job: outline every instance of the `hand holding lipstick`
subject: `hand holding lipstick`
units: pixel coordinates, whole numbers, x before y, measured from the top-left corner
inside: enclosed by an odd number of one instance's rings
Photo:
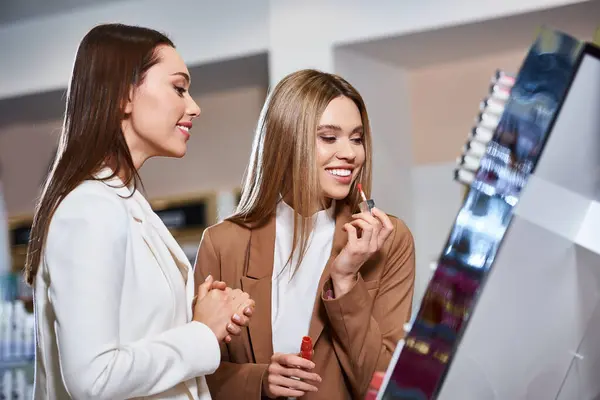
[[[321,378],[318,374],[311,372],[316,366],[313,362],[295,354],[289,354],[275,353],[271,358],[271,362],[263,379],[263,386],[262,391],[264,395],[270,398],[287,397],[299,397],[303,396],[308,392],[317,392]]]
[[[348,242],[336,258],[332,264],[331,275],[335,297],[338,297],[348,292],[353,286],[356,281],[358,272],[362,265],[375,253],[382,247],[394,228],[388,216],[383,212],[373,206],[370,211],[366,210],[357,214],[353,215],[353,221],[344,225],[344,229],[348,234]]]

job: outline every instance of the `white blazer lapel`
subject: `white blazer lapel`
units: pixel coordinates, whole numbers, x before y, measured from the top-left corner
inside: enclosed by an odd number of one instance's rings
[[[159,239],[165,244],[170,254],[164,254],[162,258],[166,264],[175,263],[174,267],[178,268],[182,275],[180,279],[185,279],[185,293],[187,308],[187,319],[191,321],[192,315],[191,305],[193,301],[194,293],[194,287],[193,270],[187,257],[182,249],[163,222],[153,210],[150,205],[140,192],[136,192],[131,199],[136,201],[142,209],[147,220],[158,235]]]
[[[180,247],[159,217],[155,214],[150,205],[141,193],[137,191],[133,192],[133,188],[125,186],[120,178],[114,177],[103,182],[123,198],[132,218],[140,224],[142,236],[148,247],[157,260],[163,274],[170,288],[174,303],[177,304],[175,284],[172,278],[182,280],[178,272],[173,272],[177,266],[173,263],[178,263],[182,266],[187,277],[187,282],[185,286],[186,304],[186,313],[187,321],[191,321],[192,315],[191,306],[194,294],[193,272],[189,261]],[[187,390],[188,399],[195,398],[190,394],[198,392],[197,383],[193,379],[182,384]],[[114,172],[109,168],[104,168],[94,176],[98,179],[108,178]],[[164,251],[157,241],[163,241],[169,252]],[[172,319],[175,319],[175,312]]]
[[[172,280],[178,280],[183,285],[185,292],[186,316],[186,321],[191,321],[193,312],[192,307],[194,292],[194,281],[192,268],[187,257],[179,245],[163,222],[153,210],[148,202],[142,194],[136,191],[130,200],[141,210],[142,218],[142,230],[145,241],[153,252],[159,263],[174,295],[176,294],[175,286],[179,285]],[[184,386],[191,392],[197,392],[198,389],[195,381],[187,381]],[[163,246],[157,246],[153,240],[161,240],[166,246],[168,254],[160,250]],[[173,273],[176,269],[179,270],[178,265],[182,267],[184,276],[179,276],[179,271]],[[166,270],[170,265],[172,270]],[[185,276],[185,284],[182,282]]]
[[[127,187],[119,177],[107,178],[113,174],[113,170],[107,167],[105,167],[96,174],[94,178],[107,180],[102,181],[123,198],[129,212],[133,219],[140,224],[140,228],[143,239],[154,256],[167,282],[175,304],[175,286],[169,270],[174,268],[172,259],[159,250],[161,247],[157,245],[156,241],[163,239],[158,235],[154,234],[153,224],[151,223],[150,218],[152,211],[149,205],[143,196],[137,191],[133,192],[133,187]],[[151,210],[148,213],[147,209]]]
[[[179,245],[163,222],[151,208],[150,204],[147,201],[139,192],[136,192],[133,197],[141,206],[145,215],[169,250],[172,254],[172,257],[184,267],[186,274],[191,267],[188,259]]]
[[[191,321],[192,315],[191,306],[195,290],[192,267],[186,255],[162,221],[152,209],[145,197],[138,191],[133,192],[133,187],[126,187],[120,178],[114,177],[103,182],[111,187],[119,195],[123,197],[133,219],[140,223],[143,238],[150,250],[156,258],[174,297],[177,285],[172,279],[182,279],[187,278],[184,286],[187,308],[187,319]],[[106,166],[94,176],[98,179],[104,179],[112,175],[113,170]],[[162,246],[158,245],[157,240],[163,241],[170,253],[161,252]],[[181,269],[182,278],[174,277],[173,268]]]

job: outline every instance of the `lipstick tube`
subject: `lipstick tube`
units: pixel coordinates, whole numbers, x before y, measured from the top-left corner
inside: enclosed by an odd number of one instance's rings
[[[302,339],[301,347],[300,352],[301,357],[308,360],[312,360],[313,352],[313,348],[312,339],[308,336],[304,336]]]
[[[505,108],[506,103],[490,97],[488,97],[480,102],[480,111],[489,113],[493,115],[500,116],[503,112]]]
[[[479,113],[476,122],[478,126],[482,126],[486,128],[491,130],[495,130],[500,120],[500,116],[499,115],[495,115],[486,111]]]
[[[457,159],[457,165],[461,168],[465,169],[469,171],[477,171],[480,165],[481,161],[481,159],[472,156],[467,154],[468,155],[464,155]]]
[[[361,212],[371,212],[372,208],[376,207],[375,206],[374,200],[370,199],[364,201],[359,204],[359,209],[360,207]]]
[[[358,183],[357,186],[358,190],[363,201],[359,204],[359,208],[361,212],[367,212],[372,213],[372,208],[376,207],[373,199],[367,199],[365,194],[360,183]]]
[[[490,88],[490,97],[500,102],[505,102],[509,99],[510,95],[510,89],[512,88],[507,88],[503,86],[497,84],[493,84]]]
[[[473,171],[469,171],[463,168],[457,168],[454,172],[454,178],[455,180],[464,184],[469,185],[473,182],[475,178],[475,174]]]
[[[376,400],[378,395],[379,390],[381,389],[385,374],[381,372],[375,372],[370,382],[368,391],[366,395],[365,400]]]
[[[516,80],[514,76],[510,75],[503,71],[499,69],[497,69],[492,79],[492,83],[497,83],[506,87],[510,87],[514,86]]]
[[[494,131],[487,128],[483,126],[479,126],[474,127],[471,132],[471,138],[476,141],[480,143],[485,144],[489,143],[492,139],[493,137]]]

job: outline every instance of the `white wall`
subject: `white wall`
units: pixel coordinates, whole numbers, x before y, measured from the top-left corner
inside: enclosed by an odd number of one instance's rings
[[[51,160],[56,147],[62,121],[58,118],[54,120],[34,124],[22,123],[3,128],[0,132],[0,157],[4,170],[3,176],[4,196],[7,212],[10,217],[23,214],[29,215],[33,213],[34,207]]]
[[[94,26],[101,23],[118,22],[147,26],[166,32],[175,43],[187,63],[193,65],[265,52],[268,44],[268,0],[236,1],[234,10],[231,3],[195,0],[177,0],[177,5],[160,0],[130,0],[120,2],[101,4],[96,6],[24,21],[0,27],[0,45],[3,55],[0,59],[0,98],[4,98],[66,87],[79,41]]]
[[[410,227],[413,223],[413,215],[410,182],[410,169],[412,162],[412,148],[410,112],[409,83],[406,72],[398,68],[347,50],[338,50],[335,55],[335,72],[347,79],[361,94],[366,104],[371,122],[373,142],[373,184],[372,197],[379,208],[404,220]]]
[[[454,166],[453,162],[438,163],[417,165],[411,168],[411,191],[414,207],[413,211],[415,223],[412,228],[412,232],[415,239],[416,265],[415,290],[413,309],[415,314],[419,307],[433,271],[430,267],[431,263],[438,259],[452,227],[463,198],[464,188],[452,179]]]

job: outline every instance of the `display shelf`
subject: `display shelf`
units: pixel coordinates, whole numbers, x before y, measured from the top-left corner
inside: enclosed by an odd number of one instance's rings
[[[26,358],[12,359],[4,360],[0,359],[0,373],[4,370],[8,370],[20,368],[31,368],[35,361],[34,356]]]
[[[594,373],[600,359],[600,348],[589,339],[598,336],[598,306],[600,302],[600,248],[597,244],[600,192],[597,173],[600,163],[598,130],[600,118],[594,110],[600,103],[600,49],[564,34],[542,30],[525,58],[505,110],[450,233],[435,273],[397,363],[389,367],[391,378],[382,398],[398,399],[561,398],[596,398],[600,392]],[[438,326],[452,327],[456,335],[452,338],[440,335],[441,331],[424,329]]]

